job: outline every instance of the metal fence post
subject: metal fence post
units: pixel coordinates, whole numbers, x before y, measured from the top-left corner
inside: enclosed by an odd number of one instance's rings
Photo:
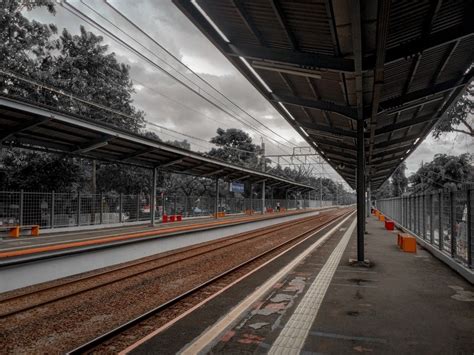
[[[156,202],[156,193],[157,167],[153,167],[152,170],[151,192],[150,197],[150,221],[152,226],[156,225],[155,224],[155,220]]]
[[[439,192],[439,250],[443,250],[444,241],[443,240],[442,220],[443,220],[442,216],[443,202],[443,193],[441,189]]]
[[[140,215],[140,201],[141,193],[138,193],[137,196],[136,213],[136,220],[139,221]]]
[[[103,224],[103,193],[101,192],[99,197],[100,201],[100,207],[99,212],[100,214],[99,219],[99,223],[102,224]]]
[[[23,225],[23,216],[24,198],[24,192],[23,188],[20,192],[19,210],[19,225]]]
[[[55,205],[55,193],[56,192],[52,191],[51,196],[51,203],[50,220],[50,228],[54,228],[54,223]]]
[[[76,222],[77,226],[80,226],[80,222],[81,206],[81,195],[79,191],[78,190],[77,197],[78,202],[77,209],[77,213],[76,217],[77,221]]]
[[[434,245],[434,197],[434,193],[431,193],[430,196],[430,241],[431,245]]]
[[[123,222],[123,218],[122,213],[123,215],[123,195],[124,194],[120,193],[119,198],[119,223],[121,223]]]
[[[454,197],[455,199],[454,191],[451,190],[449,194],[450,198],[450,215],[451,243],[450,247],[451,257],[455,258],[456,252],[456,238],[455,233],[456,235],[455,220],[455,208]]]
[[[423,214],[422,227],[423,239],[426,239],[426,194],[423,194],[422,197],[422,216]]]
[[[472,217],[472,203],[471,205],[472,189],[468,187],[467,192],[467,202],[466,206],[467,212],[466,220],[467,238],[467,261],[469,269],[474,267],[473,263],[472,252],[473,254],[472,246],[473,248],[472,231],[472,227],[473,222]]]

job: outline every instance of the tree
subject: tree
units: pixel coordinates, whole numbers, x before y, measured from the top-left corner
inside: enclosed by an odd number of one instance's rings
[[[7,151],[4,155],[2,160],[3,166],[3,173],[0,177],[0,184],[3,189],[11,190],[42,191],[59,191],[63,192],[72,191],[83,183],[81,167],[77,160],[72,160],[65,156],[54,154],[27,151],[20,154],[12,151]]]
[[[466,134],[471,137],[474,137],[474,84],[470,84],[465,92],[461,97],[438,123],[433,131],[433,136],[438,139],[440,136],[449,132],[456,132]]]
[[[419,192],[427,190],[436,190],[442,188],[459,188],[464,184],[473,180],[474,174],[472,163],[472,155],[467,153],[457,156],[452,156],[444,154],[437,154],[431,162],[423,164],[409,179],[412,184],[412,188],[415,192]]]
[[[219,128],[216,131],[217,135],[211,139],[211,143],[215,144],[220,148],[213,148],[209,151],[208,155],[215,158],[227,161],[228,162],[253,168],[257,168],[260,163],[261,154],[263,153],[262,148],[252,142],[252,138],[245,132],[239,129],[234,128],[230,128],[226,130]]]
[[[54,2],[50,0],[27,1],[13,0],[0,0],[0,69],[6,73],[0,72],[0,90],[2,95],[15,96],[19,96],[33,100],[37,100],[40,89],[29,84],[15,77],[7,74],[10,72],[22,76],[31,77],[37,72],[44,61],[50,60],[51,56],[51,52],[58,49],[58,41],[52,39],[52,35],[57,32],[57,28],[52,24],[46,25],[35,21],[31,21],[24,17],[21,12],[23,8],[30,10],[34,7],[46,7],[50,13],[55,14]]]
[[[407,163],[403,162],[397,168],[394,172],[391,177],[392,181],[392,190],[393,188],[392,195],[393,197],[397,197],[401,196],[405,192],[408,185],[408,179],[405,174],[406,168],[406,164]]]
[[[394,197],[392,195],[394,189],[393,188],[392,183],[389,178],[388,180],[384,182],[380,188],[375,192],[375,196],[377,200],[382,199]]]
[[[59,38],[52,38],[57,32],[55,25],[46,25],[26,19],[21,12],[25,7],[29,10],[35,7],[45,6],[53,15],[55,2],[46,0],[32,1],[0,0],[0,66],[7,74],[0,73],[0,90],[4,94],[50,106],[56,109],[83,116],[120,127],[135,132],[140,132],[144,126],[144,114],[133,107],[132,102],[133,86],[129,76],[129,68],[116,60],[114,53],[108,53],[108,48],[103,43],[103,38],[80,28],[80,35],[71,35],[65,28]],[[138,190],[136,185],[144,180],[143,172],[127,167],[122,167],[123,171],[119,172],[119,166],[110,166],[111,170],[107,175],[102,168],[102,178],[98,179],[101,189],[111,186],[124,193]],[[66,169],[79,163],[78,158],[63,157],[52,161],[47,154],[28,152],[13,148],[18,160],[26,164],[30,161],[35,164],[48,166],[59,175],[67,177],[71,176],[67,170],[62,171],[57,169]],[[25,176],[24,181],[13,181],[15,174],[9,174],[5,188],[12,188],[20,185],[29,190],[38,190],[39,186],[26,184],[26,182],[39,182],[31,176]],[[24,81],[22,76],[56,89],[56,92]],[[91,165],[86,162],[78,173],[83,179]],[[57,91],[70,94],[81,99],[81,102],[61,94]],[[23,168],[23,174],[33,174],[38,170]],[[66,159],[70,159],[69,165],[62,162]],[[53,162],[59,163],[56,167],[50,167]],[[73,186],[76,180],[72,179],[69,184]],[[95,104],[88,104],[83,101],[89,101]]]

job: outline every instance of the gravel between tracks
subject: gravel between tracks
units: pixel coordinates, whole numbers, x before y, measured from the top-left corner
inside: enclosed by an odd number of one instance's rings
[[[2,353],[61,353],[71,349],[165,302],[240,263],[300,233],[310,230],[319,219],[325,220],[327,216],[334,216],[334,212],[326,212],[307,222],[281,229],[265,236],[260,236],[226,248],[216,250],[154,270],[102,287],[18,314],[0,319]],[[182,258],[183,254],[168,253],[167,262],[172,258]],[[120,270],[115,277],[128,272],[127,270]],[[97,279],[85,281],[86,285],[76,286],[83,287]],[[39,302],[31,299],[22,302]],[[58,292],[73,292],[66,289]],[[338,210],[336,214],[341,214],[344,210]],[[143,331],[150,332],[145,325]],[[25,306],[16,303],[15,307]],[[169,318],[163,313],[164,320]],[[161,258],[157,263],[164,262]],[[108,351],[114,351],[109,346]]]

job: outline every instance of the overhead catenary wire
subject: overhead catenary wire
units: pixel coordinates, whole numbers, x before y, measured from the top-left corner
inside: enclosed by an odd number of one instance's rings
[[[206,80],[200,76],[190,68],[186,64],[181,62],[179,59],[152,37],[142,29],[139,26],[106,0],[103,1],[132,26],[158,46],[174,59],[182,65],[194,75],[205,83],[223,97],[234,106],[258,123],[274,134],[278,137],[282,139],[286,142],[292,145],[296,145],[282,136],[260,121],[230,99],[225,95],[221,92],[217,90]],[[81,3],[83,3],[87,6],[84,0],[81,0]]]
[[[87,15],[65,0],[64,0],[59,4],[72,14],[78,17],[113,40],[137,55],[153,66],[180,83],[212,105],[245,125],[260,134],[266,137],[269,141],[273,142],[278,149],[284,151],[281,147],[282,145],[288,148],[292,148],[280,142],[279,142],[257,129],[247,124],[238,117],[229,112],[213,102],[187,84],[183,82],[150,59],[141,53],[124,41],[112,33]],[[132,39],[146,49],[148,49],[133,38]],[[122,32],[124,32],[115,25],[111,24]],[[84,5],[90,8],[87,4]],[[99,14],[102,18],[104,17]],[[97,11],[91,9],[95,12]]]
[[[113,40],[134,53],[156,68],[194,93],[221,111],[240,122],[251,129],[264,136],[270,141],[274,142],[278,148],[281,145],[290,148],[289,146],[277,141],[257,128],[250,125],[240,117],[232,113],[215,103],[204,95],[198,90],[195,89],[172,74],[136,49],[101,25],[96,21],[66,0],[63,0],[60,4],[68,11],[103,33]],[[124,32],[124,31],[114,24],[111,25],[116,28],[141,46],[149,51],[145,46],[129,35]],[[102,15],[98,14],[101,18],[105,18]],[[86,4],[85,4],[88,8],[92,8]],[[91,9],[96,13],[96,10]],[[170,65],[167,62],[166,65]],[[161,58],[160,60],[164,62]]]

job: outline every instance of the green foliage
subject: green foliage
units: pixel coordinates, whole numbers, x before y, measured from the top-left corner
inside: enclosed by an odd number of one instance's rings
[[[252,143],[252,138],[245,132],[239,129],[231,128],[226,130],[218,128],[216,133],[218,134],[210,140],[220,148],[213,148],[209,151],[208,155],[212,157],[232,163],[249,167],[255,168],[260,164],[259,155],[263,153],[261,147]]]
[[[405,192],[408,185],[408,179],[405,174],[406,168],[406,164],[404,161],[403,163],[399,165],[391,177],[392,181],[392,197],[397,197],[401,196]]]
[[[474,169],[472,163],[472,155],[467,153],[458,156],[454,156],[443,154],[437,154],[431,162],[423,164],[418,170],[418,171],[409,178],[414,192],[429,190],[436,190],[442,188],[449,188],[453,189],[460,188],[463,184],[474,181]]]
[[[19,154],[16,152],[6,152],[2,160],[3,168],[0,177],[0,184],[3,189],[11,190],[44,191],[74,191],[82,182],[82,168],[78,161],[60,155],[30,151]]]
[[[469,135],[469,136],[474,137],[474,83],[468,86],[466,91],[462,96],[446,114],[444,118],[440,120],[433,131],[433,137],[438,138],[444,134],[451,132],[456,132]]]

